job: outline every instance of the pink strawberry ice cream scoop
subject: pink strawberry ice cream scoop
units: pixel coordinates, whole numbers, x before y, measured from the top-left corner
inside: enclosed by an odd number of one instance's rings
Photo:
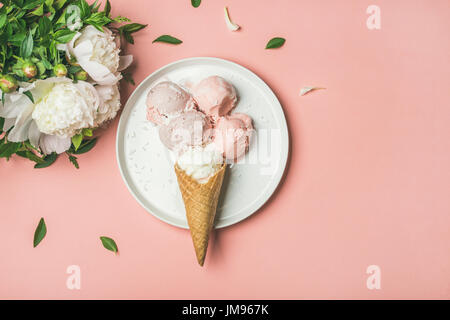
[[[236,106],[237,100],[237,96],[235,88],[228,82],[224,79],[218,76],[211,76],[204,79],[197,84],[193,89],[193,96],[198,105],[198,108],[207,115],[215,119],[221,116],[227,115]]]
[[[166,124],[171,117],[179,115],[183,111],[192,109],[195,105],[195,103],[191,95],[178,85],[169,81],[165,81],[157,84],[150,90],[147,96],[147,119],[156,124]]]
[[[159,131],[160,141],[169,149],[178,152],[184,151],[187,147],[194,146],[200,146],[210,142],[212,135],[212,125],[208,117],[207,117],[201,112],[194,110],[189,110],[170,120],[167,125],[161,125]]]
[[[247,114],[236,113],[231,115],[219,118],[216,124],[214,142],[218,150],[220,150],[226,159],[232,161],[237,161],[247,152],[250,140],[253,130],[252,120]]]

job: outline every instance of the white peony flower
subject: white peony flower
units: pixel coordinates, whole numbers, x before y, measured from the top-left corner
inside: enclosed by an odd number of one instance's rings
[[[96,127],[109,120],[113,119],[116,115],[121,106],[120,101],[120,93],[117,85],[109,86],[103,85],[99,85],[95,87],[100,98],[100,104],[96,114],[94,122],[94,126]]]
[[[103,85],[112,85],[117,83],[121,78],[119,71],[123,70],[131,64],[133,59],[131,55],[123,56],[119,56],[120,49],[116,43],[115,38],[111,31],[105,27],[102,33],[90,24],[75,35],[73,39],[66,45],[66,52],[70,58],[75,57],[78,63],[89,75],[96,83]]]
[[[93,85],[83,81],[73,83],[71,79],[65,78],[50,78],[43,80],[38,80],[14,93],[5,94],[5,103],[0,103],[0,117],[5,118],[5,130],[12,128],[8,135],[8,141],[19,142],[29,140],[32,145],[36,147],[40,146],[44,153],[56,152],[61,153],[67,150],[70,146],[71,137],[81,129],[92,126],[100,103],[100,97]],[[23,93],[27,91],[31,93],[35,102],[35,104]]]
[[[41,99],[35,106],[32,116],[41,132],[50,135],[56,135],[62,137],[71,137],[78,133],[81,129],[93,126],[95,117],[99,104],[99,97],[94,87],[89,83],[82,81],[75,83],[69,82],[56,83],[48,94]]]

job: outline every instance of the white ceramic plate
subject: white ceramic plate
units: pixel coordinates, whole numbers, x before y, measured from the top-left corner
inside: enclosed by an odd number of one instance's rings
[[[245,112],[253,118],[256,133],[250,144],[249,152],[239,163],[233,164],[227,172],[222,189],[216,216],[216,228],[226,227],[242,220],[256,212],[271,196],[277,187],[283,175],[289,151],[289,140],[287,126],[282,107],[271,89],[257,76],[247,69],[235,63],[217,58],[201,57],[180,60],[167,65],[156,71],[146,78],[131,95],[122,113],[118,128],[116,145],[118,162],[122,176],[129,190],[140,204],[149,212],[163,221],[182,228],[188,228],[184,207],[169,153],[159,140],[157,127],[146,120],[146,96],[151,87],[161,81],[170,80],[182,85],[188,86],[210,75],[218,75],[231,82],[238,92],[239,102],[234,112]]]

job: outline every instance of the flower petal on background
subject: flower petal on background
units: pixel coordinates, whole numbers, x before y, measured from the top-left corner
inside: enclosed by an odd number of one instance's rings
[[[64,152],[68,150],[70,148],[71,144],[71,138],[69,137],[65,138],[52,135],[43,134],[40,139],[40,146],[43,153],[48,154],[55,152],[59,154]]]
[[[133,56],[131,55],[127,55],[123,56],[120,56],[118,71],[121,71],[129,67],[133,61]]]
[[[8,140],[14,142],[20,142],[28,140],[28,133],[32,120],[32,113],[34,109],[34,105],[32,103],[26,107],[21,114],[17,118],[14,127],[8,135]]]

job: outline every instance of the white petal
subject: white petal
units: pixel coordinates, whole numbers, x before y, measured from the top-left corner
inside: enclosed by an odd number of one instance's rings
[[[118,71],[121,71],[129,67],[133,61],[133,56],[131,55],[127,55],[123,56],[120,56]]]
[[[32,104],[31,100],[23,94],[16,93],[14,94],[9,94],[5,95],[5,104],[1,104],[0,109],[0,117],[7,118],[15,118],[19,116],[22,112]]]
[[[5,119],[3,127],[3,131],[7,131],[13,126],[14,126],[16,119],[17,118],[8,118],[6,119]]]
[[[42,133],[39,130],[35,121],[32,121],[28,133],[28,137],[31,144],[35,147],[39,147],[39,143],[40,137]]]
[[[53,135],[51,135],[43,134],[40,139],[40,146],[43,153],[48,154],[55,152],[59,154],[64,152],[68,150],[70,148],[71,144],[71,139],[70,137],[64,138],[66,137],[60,137]]]
[[[34,108],[34,104],[30,104],[17,118],[14,127],[8,135],[8,140],[14,142],[19,142],[26,141],[28,138],[28,133],[32,120],[32,113]]]
[[[224,13],[226,24],[229,30],[233,31],[237,31],[240,27],[240,26],[232,22],[229,15],[228,8],[226,7],[224,7]]]

